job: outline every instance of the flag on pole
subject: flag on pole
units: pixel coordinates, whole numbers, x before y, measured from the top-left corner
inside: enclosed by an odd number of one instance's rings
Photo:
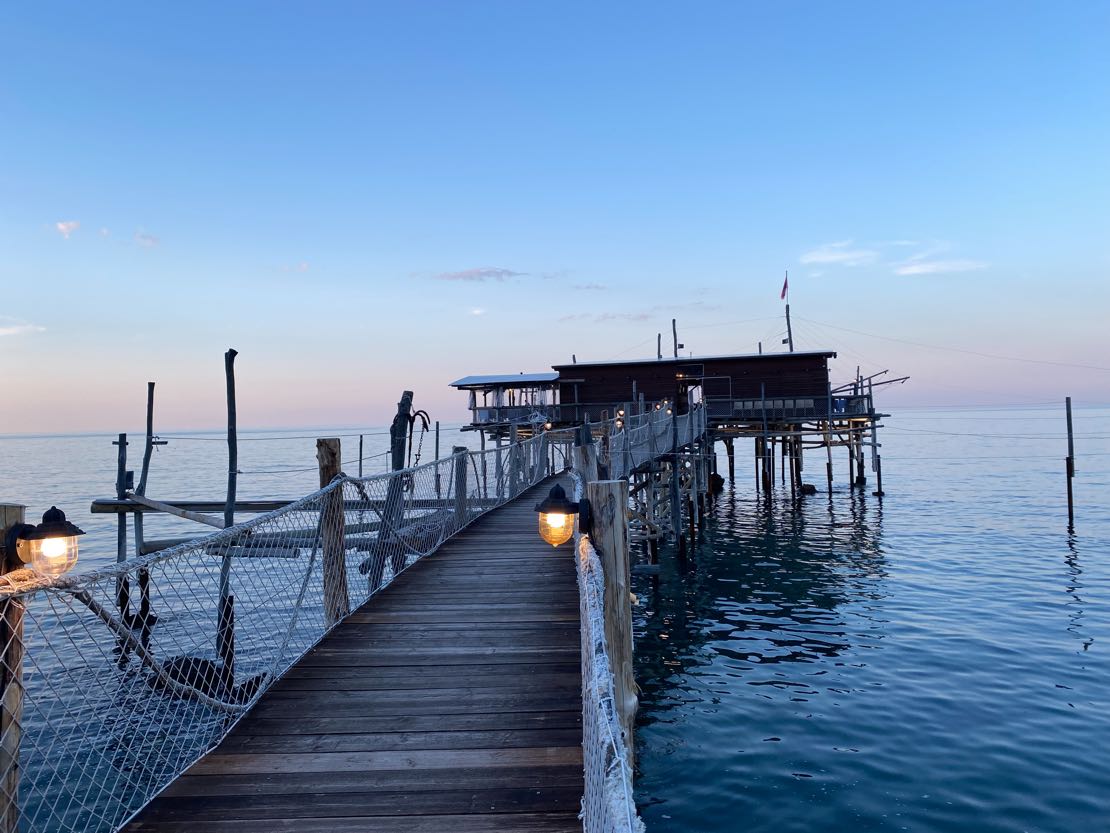
[[[788,271],[785,277],[780,296],[780,300],[786,299],[788,292]]]

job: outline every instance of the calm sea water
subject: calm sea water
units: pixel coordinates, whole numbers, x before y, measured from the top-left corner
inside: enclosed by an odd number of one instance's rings
[[[810,452],[806,478],[822,491],[792,510],[787,489],[766,502],[755,493],[750,445],[738,461],[736,486],[722,497],[694,555],[683,565],[665,553],[660,577],[636,576],[636,676],[642,688],[637,740],[637,798],[649,830],[759,833],[834,831],[1102,831],[1110,824],[1110,411],[1077,411],[1076,533],[1068,534],[1063,461],[1066,451],[1062,407],[1050,410],[898,413],[883,434],[885,500],[847,489],[847,458],[837,456],[834,494],[825,495],[824,456]]]
[[[90,504],[94,498],[114,498],[117,463],[116,435],[0,436],[0,502],[26,504],[28,522],[39,522],[42,513],[54,503],[87,533],[81,540],[79,571],[114,564],[117,552],[116,515],[90,513]],[[388,467],[388,426],[361,429],[312,428],[281,431],[239,431],[237,493],[239,500],[287,498],[292,500],[316,490],[319,485],[315,446],[317,437],[340,437],[344,472],[358,475],[360,433],[363,438],[363,474],[383,473]],[[227,487],[228,453],[225,435],[219,432],[180,432],[161,434],[168,444],[154,448],[146,494],[155,499],[223,500]],[[151,514],[144,520],[144,536],[149,539],[205,533],[212,530],[189,521]],[[479,446],[476,435],[445,426],[440,428],[440,456],[449,456],[452,446]],[[127,468],[135,471],[135,483],[139,481],[145,438],[143,434],[129,434]],[[423,464],[435,458],[434,427],[421,442],[419,426],[414,434],[414,452]],[[133,547],[133,537],[129,528],[129,547]]]
[[[898,412],[883,436],[885,500],[847,489],[847,460],[837,455],[834,495],[824,494],[824,459],[812,451],[805,478],[822,489],[795,511],[783,489],[769,502],[756,495],[749,447],[738,445],[737,482],[721,499],[695,553],[683,564],[664,551],[660,577],[637,576],[637,677],[642,688],[637,745],[637,798],[650,831],[775,831],[1095,831],[1110,827],[1110,410],[1077,412],[1077,532],[1067,534],[1063,475],[1064,427],[1061,409]],[[116,451],[109,436],[0,438],[0,501],[28,503],[32,519],[55,502],[89,533],[82,542],[83,569],[115,561],[115,517],[88,514],[89,501],[114,494]],[[357,472],[358,430],[304,430],[241,434],[239,497],[297,497],[316,488],[315,436],[342,436],[345,471]],[[226,484],[226,447],[220,435],[174,432],[154,456],[148,493],[157,497],[219,499]],[[366,473],[385,468],[386,429],[365,430]],[[203,532],[187,522],[151,517],[147,537]],[[441,451],[476,438],[443,430]],[[140,468],[141,439],[133,435],[128,468]],[[431,435],[424,442],[423,460],[435,456]]]

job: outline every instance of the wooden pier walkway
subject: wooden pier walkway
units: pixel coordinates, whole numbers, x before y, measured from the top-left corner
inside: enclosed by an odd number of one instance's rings
[[[278,681],[217,748],[189,769],[140,813],[124,830],[145,833],[270,833],[327,831],[472,833],[568,833],[582,829],[577,816],[583,791],[579,602],[572,551],[566,545],[556,552],[537,536],[534,505],[550,480],[482,518],[406,572],[347,619]]]

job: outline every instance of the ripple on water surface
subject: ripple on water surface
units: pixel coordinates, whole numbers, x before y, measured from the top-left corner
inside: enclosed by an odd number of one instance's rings
[[[725,492],[695,554],[682,565],[664,551],[660,577],[637,576],[637,677],[642,689],[637,738],[637,799],[650,831],[731,831],[1090,831],[1110,827],[1110,671],[1101,651],[1110,636],[1105,602],[1110,596],[1110,531],[1103,513],[1090,511],[1084,536],[1071,538],[1060,528],[1057,498],[1037,500],[1036,489],[1060,485],[1058,473],[1036,470],[1006,493],[977,491],[976,484],[916,470],[902,482],[892,476],[885,502],[844,489],[811,498],[796,514],[782,495],[769,506],[750,491]],[[980,475],[994,486],[999,473]]]

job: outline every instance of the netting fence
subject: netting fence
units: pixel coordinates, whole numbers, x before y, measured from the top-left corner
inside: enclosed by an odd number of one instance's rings
[[[577,577],[580,595],[584,789],[580,815],[585,833],[642,833],[644,826],[637,813],[633,793],[633,771],[617,713],[612,668],[605,637],[604,600],[604,577],[601,561],[587,534],[576,534],[575,544]],[[585,484],[581,474],[573,472],[575,485],[574,500],[583,498]]]
[[[158,553],[83,575],[47,580],[25,570],[7,574],[0,589],[3,704],[0,732],[0,776],[3,831],[111,831],[119,828],[161,789],[214,746],[280,675],[349,613],[480,515],[510,500],[563,465],[556,454],[556,436],[542,434],[517,444],[484,452],[465,452],[411,469],[360,479],[341,475],[324,488],[278,510]]]
[[[664,454],[695,441],[705,432],[706,410],[700,406],[684,414],[673,416],[661,409],[649,411],[645,414],[609,421],[611,431],[602,432],[599,451],[601,458],[608,462],[608,476],[612,479],[626,478],[635,470]]]

